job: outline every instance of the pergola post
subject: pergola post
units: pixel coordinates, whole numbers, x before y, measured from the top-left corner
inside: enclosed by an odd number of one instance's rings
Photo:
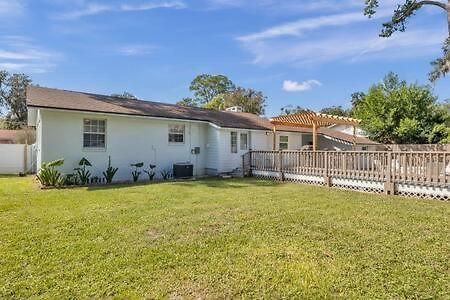
[[[313,151],[317,151],[317,126],[316,122],[313,122]]]
[[[353,147],[352,145],[354,152],[356,149],[356,127],[357,126],[353,125]]]
[[[276,135],[277,133],[276,126],[277,125],[273,126],[273,148],[272,146],[274,152],[275,150],[276,152]]]

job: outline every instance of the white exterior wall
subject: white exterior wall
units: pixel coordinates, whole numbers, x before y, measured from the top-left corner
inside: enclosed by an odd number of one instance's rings
[[[241,129],[219,129],[219,156],[218,158],[219,172],[230,172],[237,168],[242,167],[242,155],[248,152],[250,147],[250,143],[251,138],[250,136],[251,134],[249,130]],[[231,153],[231,132],[237,132],[237,153]],[[241,150],[240,135],[242,133],[246,133],[248,138],[247,142],[248,146],[246,150]]]
[[[206,174],[211,175],[216,175],[219,171],[219,148],[220,130],[214,126],[209,124],[207,127],[207,132],[206,155],[206,164],[205,166],[206,170]]]
[[[280,136],[288,136],[288,150],[299,150],[303,146],[302,141],[302,133],[294,132],[285,132],[279,131],[278,133],[277,131],[276,144],[276,150],[280,150],[279,149]]]
[[[60,168],[63,173],[72,173],[77,164],[82,157],[86,157],[93,165],[92,169],[92,176],[102,177],[102,172],[106,169],[108,162],[108,156],[111,156],[112,166],[120,168],[114,180],[131,180],[131,163],[143,162],[147,168],[149,164],[157,165],[156,176],[160,178],[160,170],[172,170],[173,163],[182,162],[190,162],[194,164],[194,175],[204,175],[208,156],[206,151],[208,124],[197,122],[142,118],[127,116],[119,116],[61,111],[41,110],[41,124],[37,131],[40,151],[39,166],[41,162],[46,162],[61,158],[65,159],[64,166]],[[106,150],[83,149],[83,119],[99,119],[106,120]],[[168,139],[168,124],[182,124],[186,125],[185,140],[184,144],[169,144]],[[200,155],[191,154],[191,150],[195,147],[200,147]],[[146,174],[142,173],[141,178],[145,178]]]
[[[268,151],[272,150],[272,141],[273,133],[270,131],[258,131],[254,130],[256,131],[251,131],[251,149],[254,150],[263,150]]]

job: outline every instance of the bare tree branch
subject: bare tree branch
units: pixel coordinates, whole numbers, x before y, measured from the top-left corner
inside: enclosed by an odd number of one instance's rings
[[[419,7],[425,5],[434,5],[439,7],[447,11],[447,4],[444,3],[439,1],[434,1],[425,0],[417,2],[417,4]]]

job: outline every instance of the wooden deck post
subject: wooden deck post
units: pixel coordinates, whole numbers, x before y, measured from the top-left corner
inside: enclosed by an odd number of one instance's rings
[[[285,177],[284,179],[283,164],[283,158],[282,154],[283,152],[284,151],[280,150],[278,152],[278,159],[279,177],[281,181],[284,181]]]
[[[387,155],[387,162],[385,178],[384,189],[384,193],[387,195],[394,195],[395,191],[395,186],[392,180],[392,152],[388,152]]]
[[[327,150],[324,155],[324,162],[325,166],[324,175],[324,180],[325,186],[330,187],[332,186],[331,177],[329,174],[329,155]]]

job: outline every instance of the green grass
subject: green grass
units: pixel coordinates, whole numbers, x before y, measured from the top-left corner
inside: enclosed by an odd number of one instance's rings
[[[446,202],[389,197],[310,186],[250,180],[211,180],[103,188],[84,188],[60,190],[38,190],[32,178],[0,177],[0,298],[102,298],[106,297],[127,298],[283,298],[450,298],[450,225],[450,204]]]

